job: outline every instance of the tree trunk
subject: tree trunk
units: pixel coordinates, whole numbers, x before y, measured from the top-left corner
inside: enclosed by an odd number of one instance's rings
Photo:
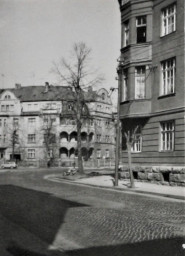
[[[133,174],[132,170],[131,155],[131,145],[128,141],[127,144],[128,156],[128,160],[129,168],[130,178],[131,188],[134,188],[135,187]]]
[[[77,144],[78,152],[77,150],[78,154],[78,167],[79,173],[84,173],[84,171],[82,159],[82,152],[81,147],[82,149],[81,144],[81,122],[79,121],[77,121]]]
[[[81,141],[81,135],[82,119],[82,112],[81,95],[81,90],[79,86],[76,89],[77,103],[76,101],[77,105],[77,114],[76,118],[77,122],[77,140],[78,156],[78,167],[79,173],[84,173],[82,158]]]

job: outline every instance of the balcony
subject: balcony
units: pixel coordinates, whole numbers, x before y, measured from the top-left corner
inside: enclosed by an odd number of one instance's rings
[[[142,117],[146,117],[150,116],[151,112],[151,100],[149,99],[143,99],[139,100],[132,100],[125,102],[120,105],[120,117],[123,118]]]

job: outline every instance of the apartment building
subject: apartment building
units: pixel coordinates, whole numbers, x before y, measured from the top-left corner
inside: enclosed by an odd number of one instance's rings
[[[162,175],[155,179],[160,181],[162,177],[164,181],[173,183],[173,169],[180,170],[185,166],[185,125],[184,120],[185,116],[184,112],[185,108],[185,5],[184,0],[119,0],[122,32],[121,38],[121,52],[118,70],[120,82],[120,117],[123,129],[122,158],[122,163],[127,165],[127,156],[124,132],[130,131],[131,135],[135,132],[132,148],[132,158],[133,166],[158,167],[154,169],[161,170]],[[181,175],[181,171],[176,171],[180,176],[176,179],[184,181],[185,177]],[[137,172],[134,177],[139,177]],[[151,168],[147,169],[152,172]],[[145,178],[149,176],[145,175]]]
[[[77,139],[76,122],[73,114],[72,107],[74,100],[74,95],[71,87],[54,86],[47,83],[43,86],[30,86],[22,87],[17,83],[15,88],[5,89],[0,90],[0,154],[1,162],[7,160],[14,158],[19,162],[19,165],[25,165],[42,166],[46,165],[49,161],[51,165],[64,166],[72,165],[77,159]],[[110,98],[106,89],[103,88],[97,91],[89,90],[85,94],[89,111],[89,117],[84,119],[81,135],[82,141],[82,153],[85,165],[90,166],[95,166],[104,164],[104,158],[107,164],[113,162],[114,156],[114,123],[112,119],[112,103]]]

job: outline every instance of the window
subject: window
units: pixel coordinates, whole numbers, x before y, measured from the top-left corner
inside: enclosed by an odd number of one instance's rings
[[[122,84],[122,93],[121,97],[122,95],[121,101],[127,101],[128,99],[128,69],[127,69],[123,71]]]
[[[11,96],[9,95],[5,95],[5,99],[11,99]]]
[[[146,74],[145,76],[146,71],[145,70],[145,66],[140,66],[135,68],[135,99],[144,99],[145,97],[145,80]]]
[[[47,117],[45,117],[43,121],[45,123],[43,124],[48,124],[49,121]]]
[[[125,48],[128,44],[129,46],[129,23],[127,20],[123,25],[124,33],[123,31],[124,34],[124,38],[123,45]]]
[[[109,142],[110,138],[109,134],[108,136],[107,134],[105,137],[105,142]]]
[[[101,142],[101,134],[97,134],[96,138],[97,136],[97,142]]]
[[[162,78],[161,89],[161,95],[165,95],[170,94],[175,92],[175,69],[176,67],[175,58],[173,58],[162,62],[161,65],[161,70],[162,74],[161,80]]]
[[[49,144],[47,145],[54,143],[56,143],[56,135],[51,133],[46,133],[48,134],[44,134],[44,143]]]
[[[177,5],[173,4],[162,10],[161,21],[161,36],[164,36],[173,32],[176,30],[176,6]]]
[[[48,153],[48,157],[51,158],[53,158],[53,150],[51,149],[49,149]]]
[[[108,158],[110,157],[110,154],[109,149],[106,149],[105,153],[105,157]]]
[[[32,106],[32,104],[28,104],[28,110],[31,110]]]
[[[101,127],[101,119],[97,119],[97,126]]]
[[[96,154],[97,154],[97,158],[101,158],[101,149],[97,149]]]
[[[13,118],[13,126],[17,126],[15,127],[19,126],[19,119],[17,118]]]
[[[146,16],[141,16],[136,18],[136,22],[137,38],[137,43],[145,43],[146,41]]]
[[[10,110],[10,106],[8,105],[6,105],[6,111],[9,111]]]
[[[35,143],[36,141],[36,135],[34,134],[28,134],[28,143]]]
[[[135,133],[133,144],[131,150],[133,152],[141,152],[142,150],[142,139],[141,126],[138,126],[138,128]],[[132,135],[134,131],[132,131],[131,133],[131,137]]]
[[[102,100],[105,100],[105,93],[102,93]]]
[[[28,159],[35,159],[35,149],[28,149]]]
[[[1,111],[4,112],[6,111],[5,105],[1,105]]]
[[[5,144],[6,140],[6,134],[4,134],[4,138],[3,141]]]
[[[109,128],[110,124],[110,121],[106,121],[105,124],[106,128]]]
[[[69,111],[72,110],[72,105],[70,104],[68,104],[68,109]]]
[[[90,126],[93,126],[94,124],[93,119],[91,119],[90,122]]]
[[[6,119],[4,119],[4,126],[6,126]]]
[[[56,122],[56,118],[54,117],[51,118],[51,123],[55,123]]]
[[[161,151],[170,151],[174,149],[174,121],[170,121],[168,122],[162,122],[161,125]]]
[[[34,104],[34,109],[37,110],[38,108],[38,104]]]
[[[2,125],[2,119],[0,119],[0,128]]]
[[[34,126],[36,122],[36,118],[28,118],[28,124],[32,126],[33,124]]]

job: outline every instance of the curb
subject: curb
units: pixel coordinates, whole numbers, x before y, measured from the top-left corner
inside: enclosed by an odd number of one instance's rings
[[[44,176],[45,179],[56,182],[60,182],[60,180],[66,182],[72,183],[75,184],[88,186],[102,189],[106,189],[116,191],[120,191],[133,193],[145,195],[150,195],[157,196],[174,199],[181,200],[185,200],[185,196],[175,195],[159,193],[147,191],[139,190],[134,190],[127,188],[111,187],[107,186],[99,185],[92,184],[82,183],[68,179],[64,178],[56,177],[58,176],[53,174]]]

